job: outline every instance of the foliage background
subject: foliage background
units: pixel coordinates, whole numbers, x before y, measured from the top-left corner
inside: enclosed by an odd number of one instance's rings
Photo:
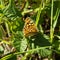
[[[17,59],[17,56],[22,56],[20,58],[22,59],[20,60],[25,60],[25,59],[29,60],[27,59],[32,60],[32,59],[35,60],[32,58],[36,58],[35,59],[40,57],[42,58],[47,57],[49,59],[56,59],[55,56],[56,52],[59,56],[60,54],[60,20],[59,22],[60,18],[60,1],[56,0],[41,0],[43,1],[39,0],[25,0],[27,1],[23,0],[0,0],[0,52],[1,60],[12,60],[13,57],[14,59],[15,60]],[[24,26],[24,22],[23,19],[26,19],[24,18],[28,17],[32,18],[39,30],[39,33],[36,35],[29,38],[29,37],[27,38],[24,36],[23,31],[22,32]],[[35,55],[37,54],[38,57],[36,57]],[[31,56],[34,55],[35,57]]]

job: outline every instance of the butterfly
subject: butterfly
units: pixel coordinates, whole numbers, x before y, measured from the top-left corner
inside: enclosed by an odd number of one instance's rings
[[[25,37],[32,36],[34,36],[38,31],[38,29],[33,21],[30,17],[28,17],[24,20],[25,22],[23,29],[23,33]]]

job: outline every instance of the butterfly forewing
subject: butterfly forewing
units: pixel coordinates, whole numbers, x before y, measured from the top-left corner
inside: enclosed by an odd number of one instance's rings
[[[37,27],[36,27],[34,22],[33,21],[30,17],[27,17],[25,20],[25,24],[23,30],[23,32],[26,37],[35,35],[38,31]]]

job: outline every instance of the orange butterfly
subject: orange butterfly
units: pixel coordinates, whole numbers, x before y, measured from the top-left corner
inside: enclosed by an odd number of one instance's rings
[[[23,33],[25,37],[31,36],[35,35],[38,31],[38,30],[35,24],[31,18],[29,17],[28,17],[24,20],[25,22],[25,24],[23,29]]]

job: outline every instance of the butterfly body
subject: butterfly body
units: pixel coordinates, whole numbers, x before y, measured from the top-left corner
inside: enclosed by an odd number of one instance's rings
[[[37,27],[36,27],[34,22],[33,21],[30,17],[27,17],[25,20],[25,24],[23,30],[24,36],[26,36],[26,37],[35,35],[38,31]]]

